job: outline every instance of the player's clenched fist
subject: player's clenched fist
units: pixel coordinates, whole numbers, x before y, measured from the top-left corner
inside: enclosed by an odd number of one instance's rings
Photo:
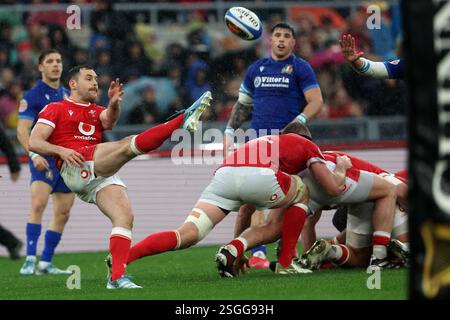
[[[336,159],[336,164],[337,166],[342,168],[346,170],[352,167],[352,164],[350,158],[346,156],[337,156]]]

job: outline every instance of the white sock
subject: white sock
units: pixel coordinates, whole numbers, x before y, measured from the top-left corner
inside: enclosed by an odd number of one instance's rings
[[[30,255],[26,257],[26,261],[30,261],[35,263],[36,261],[36,256],[35,256]]]

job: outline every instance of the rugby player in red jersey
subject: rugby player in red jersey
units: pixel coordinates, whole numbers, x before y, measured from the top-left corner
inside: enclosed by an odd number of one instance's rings
[[[127,137],[119,141],[102,143],[102,132],[113,128],[119,119],[121,99],[124,93],[123,86],[118,79],[112,82],[108,90],[109,104],[107,108],[94,104],[98,94],[97,74],[90,66],[76,66],[69,73],[70,97],[63,101],[49,104],[40,112],[38,121],[30,136],[30,150],[43,155],[55,155],[57,166],[67,186],[83,201],[95,204],[112,222],[112,230],[110,240],[110,250],[112,257],[112,271],[107,283],[107,289],[126,288],[141,288],[134,284],[126,274],[125,268],[130,248],[133,216],[125,185],[116,173],[127,162],[139,155],[158,148],[177,128],[182,127],[189,130],[195,130],[198,124],[200,115],[210,103],[211,95],[209,91],[204,94],[189,108],[173,119],[165,123],[151,128],[137,135]]]

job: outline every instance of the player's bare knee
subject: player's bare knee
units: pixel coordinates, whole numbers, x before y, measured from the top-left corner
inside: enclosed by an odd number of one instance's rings
[[[180,228],[175,231],[178,233],[178,248],[181,249],[187,248],[194,245],[199,242],[198,230],[196,226],[192,223],[188,222],[185,222]]]
[[[42,216],[44,212],[47,205],[47,203],[43,201],[37,200],[33,200],[32,203],[31,215],[34,216]]]
[[[70,210],[61,210],[56,213],[55,214],[55,219],[57,219],[59,223],[66,224],[69,219],[70,215]]]

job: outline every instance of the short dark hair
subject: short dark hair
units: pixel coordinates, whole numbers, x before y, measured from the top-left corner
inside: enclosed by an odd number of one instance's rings
[[[80,70],[85,69],[90,70],[94,70],[94,68],[92,66],[88,65],[77,65],[69,70],[67,77],[67,83],[71,80],[79,77]]]
[[[307,126],[300,122],[296,120],[294,120],[281,130],[281,134],[284,134],[293,133],[303,137],[311,141],[312,141],[312,135],[310,131]]]
[[[43,51],[42,51],[38,58],[38,64],[42,64],[47,56],[51,54],[56,53],[61,55],[61,54],[57,49],[49,48],[51,49],[47,49]]]
[[[271,30],[271,33],[272,35],[275,30],[275,29],[279,28],[284,29],[289,29],[291,32],[294,39],[296,35],[294,28],[289,25],[289,24],[282,22],[281,22],[274,25]]]

